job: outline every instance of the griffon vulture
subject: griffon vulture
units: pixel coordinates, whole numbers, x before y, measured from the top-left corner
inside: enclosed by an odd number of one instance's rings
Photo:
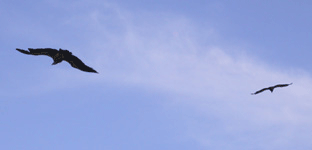
[[[52,65],[55,65],[63,61],[63,60],[68,62],[71,66],[78,69],[82,71],[88,72],[99,73],[96,71],[92,68],[84,64],[80,59],[73,55],[72,54],[72,53],[67,50],[60,49],[58,50],[50,48],[40,48],[36,49],[28,48],[29,51],[28,51],[21,49],[16,48],[19,52],[30,55],[46,55],[52,58],[54,62],[53,61]]]
[[[261,89],[261,90],[254,92],[256,93],[252,93],[250,94],[255,95],[262,92],[266,90],[270,90],[271,92],[272,93],[275,88],[278,87],[285,87],[291,85],[292,83],[288,84],[280,84],[273,86]]]

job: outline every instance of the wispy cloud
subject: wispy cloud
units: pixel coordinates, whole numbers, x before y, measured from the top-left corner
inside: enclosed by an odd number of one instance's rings
[[[148,12],[144,14],[134,14],[121,9],[116,5],[105,2],[86,10],[78,9],[85,12],[69,16],[60,23],[64,26],[75,28],[86,41],[77,41],[68,46],[77,50],[77,56],[81,55],[86,62],[99,71],[99,75],[87,75],[77,74],[73,76],[61,71],[54,73],[64,87],[79,80],[75,85],[88,83],[99,84],[111,83],[116,84],[124,84],[165,91],[172,95],[172,101],[176,101],[181,105],[187,105],[195,110],[204,120],[190,119],[188,135],[200,143],[209,147],[216,142],[226,148],[246,142],[258,142],[272,146],[264,146],[265,149],[274,149],[274,147],[284,147],[281,145],[292,145],[292,140],[302,136],[309,136],[304,131],[310,131],[311,120],[309,116],[312,112],[311,98],[312,82],[309,74],[297,68],[283,70],[274,66],[270,66],[258,58],[245,53],[246,50],[238,50],[235,44],[235,53],[228,53],[231,49],[231,45],[218,45],[212,42],[217,35],[217,29],[209,27],[204,28],[196,26],[196,23],[185,17],[173,14],[156,14]],[[268,92],[255,96],[249,95],[260,88],[279,83],[289,83],[294,82],[292,86],[282,89],[278,89],[272,94]],[[217,136],[229,136],[234,142],[224,145],[223,139]],[[52,88],[61,86],[52,83],[48,86]],[[301,125],[309,129],[298,129]],[[78,5],[74,7],[83,7]],[[50,82],[46,80],[45,84]]]
[[[207,119],[209,121],[192,120],[189,134],[201,143],[211,145],[216,142],[224,146],[224,138],[217,140],[214,136],[231,136],[235,142],[228,144],[228,148],[238,143],[244,144],[244,141],[255,142],[260,142],[259,147],[270,149],[291,146],[296,143],[291,140],[308,135],[296,129],[301,126],[307,127],[312,124],[310,117],[312,105],[310,101],[312,97],[309,93],[312,89],[311,78],[309,74],[295,68],[283,70],[274,66],[270,66],[258,58],[244,54],[244,50],[233,52],[237,55],[230,54],[231,46],[216,45],[208,41],[204,43],[199,39],[206,36],[212,38],[216,33],[215,29],[209,28],[197,29],[193,22],[184,17],[171,15],[155,15],[151,14],[145,15],[132,15],[128,12],[123,12],[119,10],[113,14],[112,21],[99,11],[90,13],[90,17],[93,21],[90,25],[99,27],[100,33],[92,36],[98,37],[89,43],[96,55],[95,63],[104,75],[97,79],[103,82],[112,81],[150,88],[156,88],[178,94],[174,99],[195,109],[206,118],[214,117],[219,124],[214,127],[208,125],[214,120]],[[289,83],[294,82],[292,86],[282,89],[278,89],[272,94],[268,92],[255,96],[249,94],[263,87],[279,83]],[[114,21],[118,32],[110,32],[108,25]],[[256,134],[260,134],[258,138],[252,139]],[[265,143],[269,146],[260,146]],[[199,127],[200,131],[195,128]]]
[[[110,13],[115,16],[114,20],[105,20],[105,13],[103,14],[99,11],[90,12],[90,17],[94,22],[89,22],[91,26],[99,26],[98,33],[89,35],[91,39],[89,45],[97,57],[96,62],[102,70],[107,76],[103,76],[103,80],[108,80],[115,79],[122,82],[131,82],[141,84],[147,84],[173,90],[182,90],[202,93],[206,93],[207,89],[215,90],[214,94],[224,95],[223,91],[231,91],[235,92],[245,90],[252,92],[258,88],[264,86],[274,83],[295,82],[294,80],[309,80],[309,74],[299,69],[282,70],[274,66],[271,66],[253,56],[249,56],[243,52],[247,50],[239,50],[235,47],[234,55],[226,52],[231,51],[231,46],[216,45],[207,41],[208,43],[198,42],[200,38],[205,36],[212,37],[216,34],[214,29],[208,27],[203,29],[198,29],[186,18],[180,16],[168,15],[162,16],[150,14],[147,16],[143,15],[136,18],[128,12],[121,12],[118,8],[118,13]],[[116,32],[110,32],[108,25],[113,22],[117,25]]]

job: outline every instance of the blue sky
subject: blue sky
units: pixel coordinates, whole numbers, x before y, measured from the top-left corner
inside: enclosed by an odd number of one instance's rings
[[[0,4],[0,39],[2,48],[1,59],[0,119],[0,148],[13,150],[60,149],[74,149],[81,150],[88,149],[109,150],[132,149],[141,150],[178,149],[244,150],[311,149],[312,119],[312,97],[311,58],[311,1],[230,1],[226,0],[210,1],[195,0],[123,1],[82,0],[74,1],[69,0],[17,1],[2,0]],[[46,48],[67,49],[80,58],[88,65],[97,70],[100,74],[86,73],[73,68],[66,61],[52,67],[52,59],[44,56],[28,56],[17,52],[14,48]],[[295,83],[287,88],[277,89],[273,93],[265,92],[255,96],[249,94],[261,88],[281,83]]]

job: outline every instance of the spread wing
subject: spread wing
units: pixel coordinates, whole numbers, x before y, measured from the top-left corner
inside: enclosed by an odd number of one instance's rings
[[[16,48],[16,50],[17,50],[22,53],[30,55],[44,55],[49,56],[53,58],[54,56],[58,54],[59,51],[55,49],[47,48],[40,48],[36,49],[28,48],[29,51],[28,51],[21,49]]]
[[[83,71],[90,72],[99,73],[96,71],[92,68],[86,65],[77,57],[73,55],[68,55],[63,59],[66,61],[73,67]]]
[[[279,84],[274,86],[274,88],[279,87],[285,87],[291,85],[292,83],[288,84]]]
[[[22,49],[17,48],[15,49],[22,53],[26,54],[30,54],[30,52]]]
[[[262,92],[266,90],[269,90],[269,88],[264,88],[260,90],[255,92],[256,93],[252,93],[252,95],[254,95]]]

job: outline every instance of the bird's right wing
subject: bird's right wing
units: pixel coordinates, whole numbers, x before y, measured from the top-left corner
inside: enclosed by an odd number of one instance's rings
[[[17,48],[15,49],[22,53],[30,55],[45,55],[49,56],[53,58],[54,56],[58,54],[58,50],[49,48],[37,48],[39,49],[28,48],[29,51],[28,51],[21,49]]]
[[[256,93],[252,93],[252,95],[254,95],[262,92],[269,89],[270,88],[264,88],[260,90],[255,92]]]
[[[49,56],[53,58],[56,54],[58,54],[59,51],[55,49],[49,48],[39,48],[35,49],[31,48],[28,48],[28,49],[30,53],[30,54],[35,55],[45,55]]]
[[[17,48],[15,49],[22,53],[27,54],[32,54],[30,52],[22,49]]]

